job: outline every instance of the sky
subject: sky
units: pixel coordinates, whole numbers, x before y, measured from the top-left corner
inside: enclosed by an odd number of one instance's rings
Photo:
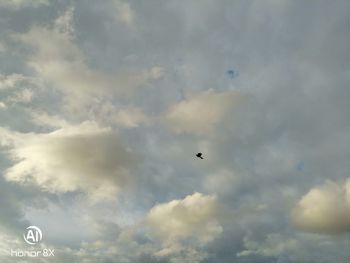
[[[345,0],[283,0],[187,0],[150,1],[123,0],[89,1],[81,0],[0,0],[0,262],[8,263],[230,263],[348,263],[350,256],[350,73],[350,2]],[[38,226],[43,232],[43,241],[33,246],[24,243],[23,234],[28,226]],[[10,250],[34,250],[55,249],[55,257],[13,257]],[[203,152],[203,161],[194,155]]]

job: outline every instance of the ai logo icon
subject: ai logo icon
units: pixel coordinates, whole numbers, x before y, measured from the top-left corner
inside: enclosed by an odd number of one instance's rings
[[[38,227],[34,226],[30,226],[26,228],[26,232],[23,235],[23,239],[24,237],[25,242],[31,245],[35,245],[36,244],[42,240],[42,232]]]
[[[55,256],[54,251],[55,253],[55,250],[50,248],[40,249],[42,250],[36,250],[32,247],[29,247],[31,248],[27,250],[19,249],[11,249],[10,253],[11,257],[18,257],[22,258],[27,257],[53,257]],[[26,232],[22,235],[24,239],[27,244],[34,245],[38,243],[42,240],[42,232],[39,227],[34,226],[30,226],[26,228]]]

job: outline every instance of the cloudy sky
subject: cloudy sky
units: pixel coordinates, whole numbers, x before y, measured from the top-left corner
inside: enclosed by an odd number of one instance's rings
[[[151,1],[123,0],[89,1],[79,0],[0,0],[0,259],[2,263],[158,263],[348,263],[350,256],[350,21],[350,2],[346,0],[323,1],[281,0],[188,0]],[[23,241],[22,234],[29,225],[39,226],[43,232],[43,240],[33,248],[55,248],[55,258],[17,258],[9,256],[11,249],[33,249]],[[194,157],[197,152],[203,152],[204,160]]]

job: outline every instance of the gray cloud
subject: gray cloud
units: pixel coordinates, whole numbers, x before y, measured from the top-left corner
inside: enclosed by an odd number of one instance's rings
[[[128,1],[87,2],[78,0],[68,3],[53,1],[49,5],[12,7],[2,5],[0,24],[3,34],[0,40],[6,52],[0,52],[0,98],[1,142],[8,144],[3,156],[12,157],[11,162],[0,163],[6,179],[0,181],[3,211],[0,217],[1,229],[10,226],[14,232],[0,231],[9,241],[21,235],[23,224],[31,222],[49,226],[55,216],[71,227],[89,225],[83,236],[62,227],[62,233],[72,232],[67,241],[54,231],[45,242],[56,247],[59,255],[53,262],[238,262],[319,263],[348,262],[348,235],[328,235],[347,232],[347,188],[350,126],[349,119],[349,2],[340,0],[331,3],[324,1],[204,1],[148,2]],[[75,200],[89,196],[114,196],[117,190],[119,198],[94,204]],[[49,203],[43,212],[39,207],[22,210],[26,194],[29,200]],[[214,209],[205,215],[206,207],[224,206],[232,218],[218,220],[220,213]],[[198,231],[214,220],[223,230],[219,233],[206,228],[204,232]],[[157,211],[151,228],[145,228],[143,223],[151,214]],[[225,73],[230,69],[239,70],[239,75],[232,79]],[[200,150],[206,158],[198,161],[193,155]],[[183,200],[206,200],[192,206]],[[11,245],[10,241],[0,246],[2,253]],[[59,200],[46,199],[49,194]],[[32,97],[26,93],[27,88],[33,93]],[[206,236],[215,237],[201,242]]]

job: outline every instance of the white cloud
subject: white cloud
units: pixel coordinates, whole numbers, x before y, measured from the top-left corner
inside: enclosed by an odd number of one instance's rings
[[[312,188],[298,203],[293,212],[293,220],[296,226],[306,231],[325,233],[342,233],[350,231],[350,179],[348,179],[344,185],[332,181],[328,181],[323,185]]]
[[[0,90],[4,90],[11,89],[15,88],[16,86],[24,82],[25,81],[30,81],[31,79],[31,78],[24,76],[20,74],[2,75],[0,73]]]
[[[127,2],[122,0],[114,0],[113,2],[116,12],[115,16],[117,20],[123,23],[131,29],[134,29],[135,27],[135,13],[133,9],[131,8],[130,3]]]
[[[171,107],[164,115],[162,118],[163,123],[170,129],[178,133],[184,132],[198,134],[200,135],[209,133],[214,129],[216,124],[220,123],[229,110],[233,108],[239,101],[240,96],[238,92],[232,91],[220,92],[216,92],[212,90],[210,90],[197,94],[189,99],[180,102]]]
[[[74,16],[74,8],[73,6],[69,8],[68,8],[63,15],[59,16],[55,21],[53,30],[61,34],[66,35],[68,38],[73,36],[74,32],[73,20]]]
[[[17,8],[32,6],[32,7],[36,7],[42,5],[48,5],[50,1],[46,0],[0,0],[0,6],[5,7],[19,9]]]
[[[7,108],[15,105],[19,103],[30,103],[38,91],[40,91],[41,85],[40,81],[36,78],[22,75],[23,74],[19,74],[1,75],[0,73],[0,91],[4,92],[2,104],[1,108]]]
[[[4,102],[0,102],[0,109],[6,109],[7,107],[7,106]]]
[[[0,53],[5,52],[7,49],[7,47],[4,43],[0,42]]]
[[[154,66],[156,67],[151,68],[150,72],[150,76],[154,79],[159,79],[163,77],[165,73],[164,70],[165,72],[164,68],[163,68],[159,66]]]
[[[76,102],[79,96],[82,100],[86,100],[86,96],[96,94],[104,93],[107,88],[113,88],[113,78],[102,73],[94,72],[85,65],[83,55],[79,49],[71,42],[69,37],[64,33],[57,32],[43,28],[35,27],[25,34],[19,37],[22,41],[36,48],[34,54],[29,61],[29,65],[36,70],[38,76],[52,83],[66,95],[68,100],[73,100]]]
[[[126,108],[121,110],[117,112],[115,117],[114,118],[114,119],[117,124],[127,128],[135,128],[142,124],[149,124],[152,122],[151,118],[146,115],[143,111],[142,109],[135,107],[129,107],[131,108]]]
[[[258,242],[251,240],[249,236],[245,236],[243,240],[244,242],[244,246],[247,250],[240,251],[237,255],[238,257],[247,256],[254,254],[259,255],[271,257],[272,256],[277,256],[290,251],[294,251],[297,247],[298,243],[296,239],[287,239],[279,234],[269,234],[263,242]]]
[[[21,103],[19,102],[27,103],[32,101],[34,94],[35,93],[31,90],[27,88],[23,89],[22,90],[15,93],[9,98],[8,99],[7,101],[11,103]]]
[[[153,207],[148,214],[147,221],[154,230],[156,234],[160,236],[163,240],[168,241],[179,240],[191,237],[205,243],[215,238],[222,232],[222,228],[219,222],[218,214],[220,213],[220,207],[215,196],[208,195],[204,195],[200,193],[195,193],[188,196],[181,200],[174,200],[170,202],[162,204],[159,204]]]
[[[147,226],[150,227],[149,235],[161,241],[159,248],[152,253],[158,258],[169,258],[173,262],[200,262],[209,256],[203,248],[204,245],[218,237],[222,233],[223,229],[220,222],[222,219],[222,209],[215,196],[211,195],[206,195],[199,193],[195,193],[184,198],[185,199],[174,200],[166,203],[155,205],[149,212],[146,218]]]
[[[28,60],[28,65],[34,69],[39,77],[51,84],[65,95],[65,101],[68,107],[72,109],[81,109],[81,106],[87,106],[102,97],[106,97],[110,98],[114,94],[125,96],[133,95],[141,86],[152,80],[159,79],[163,74],[163,69],[160,67],[155,67],[141,71],[135,72],[130,71],[118,73],[116,76],[92,69],[86,64],[84,54],[74,42],[74,36],[72,36],[74,29],[72,23],[74,8],[69,8],[63,15],[57,18],[52,28],[38,27],[33,27],[27,33],[15,36],[15,38],[28,45],[34,49],[33,55]]]
[[[221,169],[223,170],[216,171],[215,174],[211,174],[204,178],[203,181],[203,187],[211,192],[219,192],[222,194],[236,191],[240,184],[240,177],[235,173],[237,172],[227,170],[225,169]]]
[[[208,254],[207,252],[203,250],[199,250],[194,248],[183,246],[178,245],[178,246],[174,245],[173,247],[168,247],[163,249],[153,254],[158,258],[165,258],[170,259],[170,263],[180,263],[184,262],[195,263],[199,263],[208,258]]]
[[[50,115],[44,112],[32,111],[30,112],[32,119],[30,120],[34,123],[39,126],[46,127],[50,127],[59,128],[68,127],[69,125],[69,123],[67,121],[56,115]]]
[[[87,193],[94,199],[112,198],[120,188],[126,185],[129,181],[129,170],[136,166],[136,159],[130,150],[126,148],[122,142],[120,137],[108,128],[101,128],[96,123],[90,122],[85,122],[76,126],[68,126],[49,133],[35,134],[37,133],[17,133],[2,128],[1,131],[3,145],[9,148],[10,159],[15,163],[5,172],[5,178],[9,181],[21,183],[33,183],[38,185],[44,190],[55,193],[62,193],[76,191],[82,191]]]

